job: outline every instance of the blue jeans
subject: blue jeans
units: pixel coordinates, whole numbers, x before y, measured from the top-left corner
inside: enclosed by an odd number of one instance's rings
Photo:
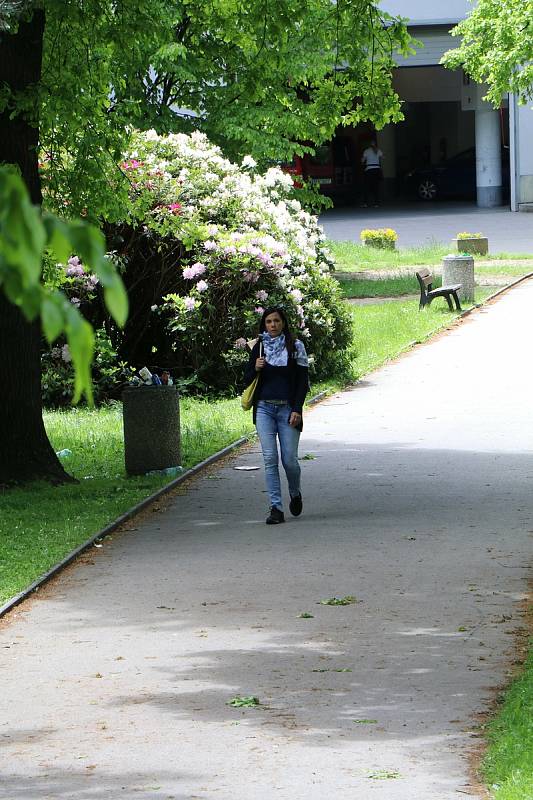
[[[300,477],[301,471],[298,459],[298,448],[300,433],[296,428],[290,426],[288,421],[292,409],[287,405],[277,405],[271,404],[266,401],[259,401],[256,414],[256,428],[260,440],[265,466],[266,487],[270,497],[270,506],[283,510],[280,479],[278,464],[278,454],[277,439],[279,439],[282,463],[287,477],[289,490],[291,498],[300,494]]]

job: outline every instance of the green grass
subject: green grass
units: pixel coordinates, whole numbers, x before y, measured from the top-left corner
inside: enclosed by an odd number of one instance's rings
[[[475,272],[477,275],[490,276],[500,276],[519,277],[533,271],[533,262],[531,265],[509,264],[502,263],[500,266],[497,262],[493,265],[479,264],[475,263]]]
[[[437,331],[448,325],[457,315],[448,311],[447,304],[435,302],[423,311],[418,311],[418,300],[405,300],[396,302],[362,306],[351,305],[350,309],[354,322],[354,333],[355,337],[353,365],[354,378],[358,379],[407,350],[413,343],[423,341]]]
[[[450,246],[438,242],[434,242],[422,247],[412,248],[405,248],[394,250],[383,250],[365,246],[349,241],[339,242],[330,240],[326,243],[336,261],[336,268],[340,271],[354,271],[388,269],[396,269],[404,266],[423,265],[440,265],[443,256],[450,252]]]
[[[531,800],[533,794],[533,650],[528,657],[522,676],[516,680],[505,694],[502,706],[496,717],[492,720],[487,729],[488,747],[482,769],[485,779],[496,800]]]
[[[46,412],[44,422],[55,450],[70,449],[73,455],[62,460],[68,471],[80,480],[80,484],[52,487],[43,483],[9,490],[0,495],[0,603],[16,594],[65,556],[71,550],[139,501],[168,482],[169,478],[164,476],[125,477],[122,436],[121,406],[116,405],[96,410],[72,409],[65,412]],[[253,429],[251,414],[244,414],[237,399],[210,402],[182,397],[181,404],[182,446],[183,466],[190,467]]]
[[[443,257],[448,254],[454,252],[454,245],[436,241],[424,246],[413,248],[399,248],[393,251],[367,247],[352,241],[338,241],[328,240],[327,245],[335,260],[337,270],[346,272],[383,269],[390,270],[419,265],[430,266],[440,265]],[[488,255],[483,260],[497,261],[516,260],[533,260],[533,254],[507,253],[502,252]],[[522,274],[528,270],[519,265],[508,269],[516,268],[518,272],[496,272],[493,274]]]
[[[533,260],[533,253],[517,253],[500,252],[496,253],[490,253],[482,259],[498,261],[515,260]]]
[[[353,298],[390,297],[419,293],[419,289],[417,280],[415,276],[406,275],[396,277],[377,280],[357,279],[351,279],[339,281],[341,290],[344,297]],[[440,285],[440,278],[436,278],[434,282],[434,288]]]

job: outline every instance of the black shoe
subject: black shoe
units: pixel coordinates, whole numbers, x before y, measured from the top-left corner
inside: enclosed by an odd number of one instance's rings
[[[285,521],[284,514],[281,510],[276,507],[272,507],[270,510],[270,513],[266,520],[266,524],[271,525],[282,523]]]
[[[296,496],[291,498],[289,506],[289,510],[293,516],[298,516],[302,513],[303,505],[301,493]]]

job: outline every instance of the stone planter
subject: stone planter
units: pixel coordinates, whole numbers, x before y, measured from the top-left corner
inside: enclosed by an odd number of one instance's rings
[[[131,475],[139,475],[154,470],[161,470],[179,466],[181,462],[180,436],[179,394],[176,386],[143,386],[139,387],[127,387],[122,393],[125,458],[126,472]]]
[[[442,285],[447,286],[457,284],[461,284],[461,288],[458,292],[459,299],[474,302],[474,291],[475,287],[474,276],[474,260],[472,256],[468,255],[448,255],[443,258],[442,263]]]
[[[489,250],[487,237],[473,237],[471,238],[467,238],[455,239],[458,252],[462,252],[474,255],[487,255]]]

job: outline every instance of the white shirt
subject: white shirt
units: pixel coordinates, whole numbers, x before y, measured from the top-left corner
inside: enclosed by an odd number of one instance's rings
[[[365,171],[372,169],[380,168],[381,164],[381,159],[383,155],[382,151],[378,149],[376,151],[371,147],[369,147],[364,150],[361,160],[361,163],[365,165]]]

